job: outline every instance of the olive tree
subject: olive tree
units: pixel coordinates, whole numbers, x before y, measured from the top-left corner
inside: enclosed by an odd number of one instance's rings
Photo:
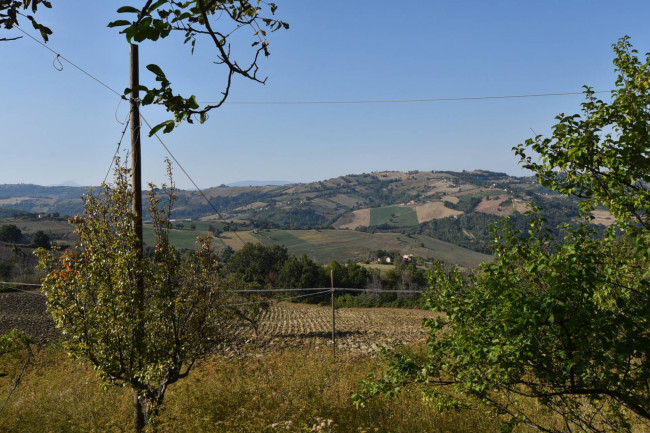
[[[104,184],[98,193],[92,191],[84,198],[85,214],[70,219],[80,240],[77,247],[59,255],[43,249],[39,250],[40,266],[49,272],[42,282],[48,309],[63,334],[65,347],[74,358],[92,364],[106,384],[131,387],[134,392],[134,412],[136,431],[154,422],[169,386],[190,373],[198,359],[227,338],[234,314],[224,305],[229,299],[217,283],[218,262],[210,244],[210,238],[199,239],[201,244],[198,250],[182,258],[169,242],[170,216],[174,199],[173,183],[158,190],[152,185],[149,194],[149,208],[155,240],[153,256],[144,257],[133,247],[137,242],[127,169],[118,167],[113,185]],[[138,281],[143,281],[144,291],[140,291]]]
[[[532,139],[515,148],[526,167],[535,171],[540,181],[563,194],[582,197],[581,208],[585,221],[576,228],[564,227],[565,238],[557,244],[542,220],[533,212],[527,232],[517,232],[506,223],[493,231],[494,260],[470,275],[436,266],[432,273],[430,290],[426,294],[428,306],[440,315],[426,322],[429,332],[427,351],[423,357],[391,354],[391,367],[384,376],[366,381],[354,398],[358,405],[375,394],[393,394],[410,382],[422,388],[426,398],[441,408],[482,408],[502,420],[506,431],[521,423],[546,432],[575,431],[632,431],[638,424],[650,425],[650,248],[648,182],[650,175],[650,109],[650,55],[641,61],[625,37],[614,46],[617,81],[609,101],[598,100],[588,87],[581,114],[558,116],[552,137]],[[617,218],[605,237],[596,237],[589,224],[588,212],[602,205]],[[529,148],[538,155],[529,157]]]

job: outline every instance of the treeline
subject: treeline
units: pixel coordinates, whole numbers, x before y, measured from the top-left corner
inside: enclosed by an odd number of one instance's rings
[[[51,248],[51,239],[47,234],[40,230],[31,234],[23,233],[17,225],[10,224],[0,225],[0,280],[7,281],[36,282],[39,279],[35,269],[37,261],[35,256],[33,250],[40,247],[48,249]]]
[[[416,233],[428,236],[479,252],[490,254],[491,228],[491,227],[505,218],[476,211],[465,214],[429,221],[422,224],[416,229]],[[545,220],[555,242],[559,242],[564,236],[565,232],[562,228],[563,223],[575,227],[579,215],[577,199],[566,198],[559,196],[540,196],[535,197],[535,204],[540,207],[539,215]],[[528,229],[531,216],[517,212],[507,217],[512,228],[525,233]],[[596,224],[593,228],[597,237],[603,236],[606,227]],[[466,201],[467,206],[472,205],[473,201]]]
[[[298,257],[288,254],[287,248],[276,245],[270,246],[248,243],[237,252],[228,247],[220,253],[221,272],[234,276],[238,280],[246,283],[249,289],[282,289],[327,288],[331,287],[331,275],[334,280],[334,287],[339,288],[364,289],[373,292],[352,292],[337,296],[337,306],[342,307],[362,306],[366,307],[387,306],[413,306],[420,305],[420,294],[381,293],[382,290],[400,291],[423,290],[427,285],[426,271],[419,268],[413,263],[401,263],[383,274],[378,270],[372,270],[353,262],[343,264],[333,261],[326,265],[319,265],[305,255]],[[306,294],[306,292],[283,292],[279,298],[293,298],[302,302],[316,303],[329,301],[331,295],[327,294],[294,298]]]

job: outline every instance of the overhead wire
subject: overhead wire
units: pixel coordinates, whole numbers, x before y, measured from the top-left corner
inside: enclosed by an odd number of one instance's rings
[[[226,221],[219,210],[216,208],[203,191],[196,183],[168,147],[159,136],[156,132],[154,135],[159,142],[173,160],[174,161],[200,194],[221,220],[224,224]],[[141,118],[149,128],[151,132],[152,127],[146,119],[141,113],[140,116]],[[244,240],[241,237],[237,231],[234,231],[235,236],[237,237],[242,244],[245,244]]]
[[[27,36],[37,43],[51,52],[56,55],[55,62],[57,61],[63,60],[101,85],[124,100],[125,96],[108,85],[87,71],[71,61],[42,42],[33,36],[23,30],[19,27],[14,27],[14,28]],[[55,66],[54,66],[58,70],[60,71],[64,68],[59,69]]]
[[[317,100],[295,101],[226,101],[225,104],[236,105],[316,105],[339,104],[375,104],[398,103],[414,103],[435,102],[489,100],[530,98],[583,95],[583,92],[550,92],[546,93],[538,93],[507,95],[498,95],[458,97],[419,98],[403,99],[372,99],[350,100]],[[107,84],[81,67],[74,63],[19,27],[14,27],[18,30],[46,49],[56,55],[55,62],[58,58],[65,61],[121,98],[126,99],[124,95],[111,87]],[[613,90],[602,90],[592,92],[598,94],[611,92]],[[213,104],[218,101],[199,101],[199,103],[206,104]]]
[[[504,99],[514,99],[544,97],[562,96],[583,95],[583,92],[558,92],[556,93],[524,94],[514,95],[503,95],[464,97],[432,98],[411,99],[361,100],[324,100],[302,101],[226,101],[225,104],[236,105],[320,105],[343,104],[377,104],[400,103],[417,103],[436,102],[459,101],[493,100]],[[213,101],[199,101],[199,103],[206,104],[213,104],[217,102]],[[612,92],[609,90],[602,90],[600,91],[594,91],[595,94]]]
[[[352,100],[276,101],[226,101],[227,104],[236,105],[319,105],[342,104],[375,104],[398,103],[414,103],[458,101],[496,100],[501,99],[513,99],[560,96],[580,95],[584,92],[555,92],[550,93],[507,95],[500,95],[468,97],[402,99],[368,100]],[[53,64],[56,70],[63,70],[56,66],[57,61],[62,67],[61,60],[63,60],[122,99],[127,99],[126,96],[116,90],[98,78],[48,46],[27,32],[18,27],[14,27],[19,31],[46,49],[56,55]],[[156,138],[200,194],[223,222],[226,220],[201,189],[158,135],[154,134]],[[117,152],[127,129],[126,125],[118,144]],[[151,126],[145,117],[141,115],[142,119],[151,130]],[[611,90],[593,91],[593,93],[604,93],[611,92]],[[104,181],[105,182],[112,167],[114,156]],[[243,243],[245,243],[236,230],[235,236]],[[212,101],[200,101],[206,104],[215,103]]]
[[[15,28],[40,45],[56,55],[54,62],[63,60],[71,65],[122,99],[126,99],[126,97],[81,67],[71,61],[65,57],[20,28]],[[156,137],[161,144],[198,191],[223,222],[226,222],[222,215],[211,202],[190,176],[170,150],[156,133]],[[129,120],[124,128],[115,154],[111,160],[111,163],[103,182],[106,182],[116,156],[119,149],[127,128]],[[239,234],[235,230],[235,234],[242,244],[245,243]],[[151,126],[147,121],[142,114],[140,116],[145,122],[151,130]],[[58,67],[54,68],[61,71]]]
[[[116,158],[118,154],[123,140],[127,129],[128,129],[130,122],[130,116],[129,116],[126,121],[122,132],[119,141],[118,141],[116,150],[111,160],[111,162],[108,169],[103,182],[105,184],[107,180]]]

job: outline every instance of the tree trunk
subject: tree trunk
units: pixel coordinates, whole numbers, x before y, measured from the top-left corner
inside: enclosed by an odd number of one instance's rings
[[[146,400],[138,391],[134,391],[133,399],[134,415],[134,425],[136,433],[140,433],[144,432],[146,425]]]

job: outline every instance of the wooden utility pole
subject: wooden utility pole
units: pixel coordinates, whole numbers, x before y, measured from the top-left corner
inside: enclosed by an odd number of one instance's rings
[[[132,90],[130,98],[130,105],[131,115],[130,119],[131,127],[131,168],[132,166],[131,180],[133,195],[132,210],[135,216],[135,229],[139,244],[138,247],[142,255],[143,248],[142,207],[141,159],[140,121],[139,104],[139,92],[137,89],[139,85],[139,66],[138,45],[130,44],[130,87]]]
[[[139,99],[139,65],[138,46],[130,43],[130,86],[132,90],[130,95],[131,151],[131,183],[133,196],[132,203],[132,210],[134,217],[134,227],[137,239],[137,245],[134,245],[138,259],[142,259],[143,251],[142,205],[141,160],[141,153]],[[136,315],[138,315],[134,336],[134,346],[136,351],[144,352],[144,323],[143,319],[145,290],[143,276],[139,271],[136,278],[136,292],[134,300]],[[133,396],[135,432],[143,432],[146,425],[146,404],[139,392],[135,391]],[[137,260],[138,266],[142,260]]]
[[[335,292],[334,287],[333,268],[331,271],[331,296],[332,318],[332,341],[333,353],[334,359],[336,356],[336,339],[335,316]]]

